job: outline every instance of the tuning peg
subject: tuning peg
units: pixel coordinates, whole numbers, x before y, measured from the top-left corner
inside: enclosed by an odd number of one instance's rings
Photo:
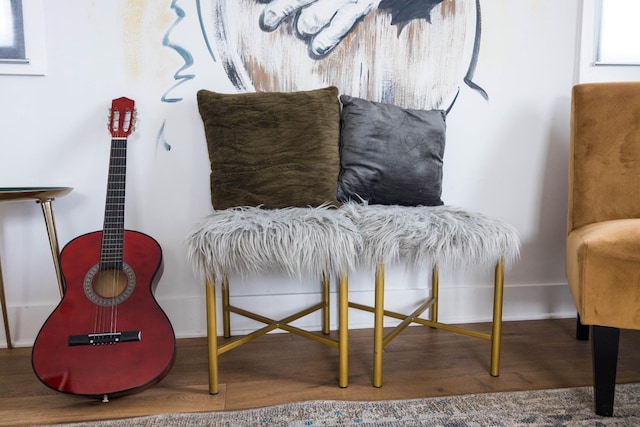
[[[135,107],[133,111],[132,124],[132,132],[133,132],[137,131],[138,113],[137,109]]]

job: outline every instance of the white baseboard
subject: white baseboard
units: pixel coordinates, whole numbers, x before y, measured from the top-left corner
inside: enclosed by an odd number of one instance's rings
[[[503,317],[504,321],[575,317],[575,307],[566,283],[549,284],[505,285]],[[491,321],[493,291],[492,286],[472,286],[440,287],[439,320],[451,324],[486,322]],[[201,337],[206,336],[206,314],[203,288],[203,295],[158,300],[171,320],[177,338]],[[233,303],[249,310],[254,310],[274,319],[284,317],[296,309],[319,302],[319,293],[298,293],[272,294],[266,295],[233,295]],[[8,306],[8,313],[12,342],[15,347],[28,347],[32,345],[41,326],[56,306],[52,304],[35,306]],[[389,287],[385,293],[385,308],[396,311],[410,311],[420,299],[429,295],[424,289],[396,289]],[[373,328],[373,314],[351,308],[349,312],[349,324],[351,329]],[[349,300],[367,305],[373,305],[373,291],[356,283],[350,289]],[[252,330],[258,323],[238,316],[232,316],[232,333],[239,335]],[[320,330],[321,319],[318,312],[297,321],[296,325],[313,330]],[[331,329],[337,328],[336,292],[332,289],[332,302]],[[6,341],[2,332],[0,347],[6,347]],[[385,324],[392,325],[398,322],[389,318]]]

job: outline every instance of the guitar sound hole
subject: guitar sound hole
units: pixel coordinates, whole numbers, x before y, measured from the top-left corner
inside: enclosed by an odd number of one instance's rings
[[[98,263],[86,273],[84,284],[84,291],[87,298],[97,305],[104,306],[113,306],[121,303],[127,299],[133,292],[136,281],[135,274],[128,264],[123,263],[123,270],[100,270]]]
[[[93,286],[95,293],[99,296],[105,298],[112,298],[121,294],[126,288],[127,282],[127,278],[124,272],[120,270],[104,270],[106,271],[101,271],[96,275]]]

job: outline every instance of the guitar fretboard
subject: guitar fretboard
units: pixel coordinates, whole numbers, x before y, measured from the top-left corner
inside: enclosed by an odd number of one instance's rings
[[[127,142],[127,138],[113,138],[111,142],[111,151],[105,208],[100,265],[100,270],[115,269],[122,269],[123,257],[124,222],[125,193],[126,177],[126,162]]]

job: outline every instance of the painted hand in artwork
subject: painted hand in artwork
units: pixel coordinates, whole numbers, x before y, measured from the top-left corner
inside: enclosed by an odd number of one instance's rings
[[[267,4],[260,18],[261,28],[266,31],[273,31],[288,17],[297,15],[295,26],[296,30],[301,37],[308,41],[311,55],[318,57],[322,57],[326,55],[339,44],[361,19],[371,12],[382,0],[260,0]]]

